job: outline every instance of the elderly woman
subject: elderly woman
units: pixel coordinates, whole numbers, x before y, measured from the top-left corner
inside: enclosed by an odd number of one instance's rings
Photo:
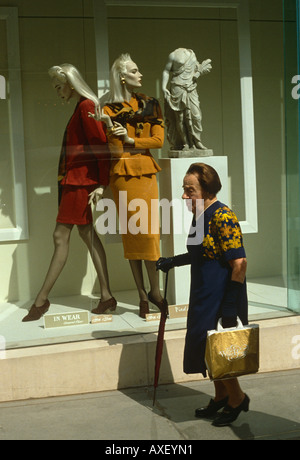
[[[184,372],[188,374],[193,373],[201,373],[206,377],[205,351],[207,331],[215,329],[219,318],[222,318],[223,327],[235,327],[238,315],[244,325],[248,323],[248,307],[245,276],[247,263],[240,226],[234,213],[225,205],[218,201],[216,196],[221,188],[221,183],[217,172],[211,167],[202,163],[195,163],[190,166],[184,178],[182,199],[189,200],[190,209],[194,215],[193,223],[195,227],[195,220],[204,217],[204,236],[201,244],[193,244],[190,235],[187,249],[188,253],[168,258],[160,258],[157,262],[157,268],[165,272],[174,267],[191,264],[191,278],[190,297],[185,348],[184,353]],[[226,426],[235,420],[242,410],[248,411],[249,403],[249,397],[241,390],[237,378],[215,381],[215,398],[210,401],[207,407],[196,409],[195,416],[206,418],[214,417],[213,426]],[[198,206],[204,203],[203,216]],[[222,413],[217,412],[224,407]]]
[[[164,139],[164,127],[161,110],[157,99],[136,92],[141,86],[142,75],[137,66],[132,60],[129,54],[122,54],[114,63],[111,70],[110,90],[100,119],[106,123],[108,140],[112,156],[112,163],[110,175],[110,185],[119,214],[125,258],[129,260],[130,265],[139,295],[139,314],[143,319],[149,311],[148,300],[161,309],[166,308],[159,289],[159,280],[155,265],[160,253],[159,243],[160,239],[159,230],[158,207],[153,206],[153,200],[158,200],[158,189],[156,175],[161,170],[148,149],[157,149],[162,147]],[[144,261],[150,284],[150,291],[147,295],[144,283],[142,265]],[[130,222],[139,220],[140,228],[130,229]],[[120,209],[126,210],[127,220],[121,222]],[[138,203],[138,199],[140,204],[138,212],[130,207],[130,203]]]
[[[99,102],[96,96],[83,79],[78,70],[72,64],[65,64],[52,67],[49,71],[53,86],[60,98],[64,101],[75,100],[77,104],[65,131],[59,164],[58,178],[59,194],[59,208],[53,237],[55,247],[53,257],[43,285],[35,300],[28,314],[23,318],[23,322],[38,320],[48,311],[50,304],[48,296],[67,260],[71,233],[73,226],[77,225],[78,230],[91,255],[99,279],[101,294],[100,306],[115,310],[117,301],[113,298],[110,290],[105,251],[99,238],[93,227],[93,220],[90,205],[92,201],[96,202],[101,196],[104,189],[109,183],[110,157],[107,151],[106,137],[102,124],[89,117],[89,111],[99,111]]]

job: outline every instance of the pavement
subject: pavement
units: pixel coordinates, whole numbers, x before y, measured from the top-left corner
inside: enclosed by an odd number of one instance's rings
[[[211,421],[194,418],[194,409],[206,405],[213,394],[213,384],[208,380],[196,381],[187,383],[160,385],[157,390],[155,406],[153,406],[153,387],[143,387],[81,395],[0,403],[0,440],[102,440],[98,449],[106,454],[121,454],[136,457],[146,454],[194,454],[199,447],[198,440],[300,440],[300,369],[267,373],[240,377],[240,384],[250,398],[250,410],[246,413],[242,412],[239,417],[231,426],[219,428],[211,425]]]

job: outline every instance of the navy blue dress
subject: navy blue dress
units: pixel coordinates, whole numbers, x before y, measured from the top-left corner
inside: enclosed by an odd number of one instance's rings
[[[206,378],[205,351],[207,331],[216,329],[218,319],[222,316],[221,307],[227,285],[231,277],[231,267],[227,261],[246,257],[241,230],[236,215],[225,205],[217,201],[206,209],[204,216],[204,231],[203,242],[197,245],[189,244],[187,245],[191,266],[191,281],[189,307],[187,322],[187,329],[184,354],[184,372],[188,374],[201,373]],[[244,324],[248,324],[248,307],[246,281],[244,281],[243,291],[238,308],[238,315]]]

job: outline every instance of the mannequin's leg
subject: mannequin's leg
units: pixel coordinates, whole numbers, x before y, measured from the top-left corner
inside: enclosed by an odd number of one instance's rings
[[[150,288],[150,297],[156,301],[157,302],[158,302],[162,301],[162,297],[160,292],[159,283],[159,273],[156,269],[156,262],[154,261],[149,261],[145,260],[145,265],[147,270],[148,278],[149,276]]]
[[[140,260],[129,260],[134,279],[137,287],[140,299],[139,308],[139,316],[143,318],[145,318],[149,311],[148,299],[145,287],[144,288],[144,283],[142,265],[142,261]]]
[[[54,252],[46,277],[42,287],[37,296],[35,302],[35,306],[38,307],[42,306],[46,301],[51,290],[59,276],[66,262],[68,256],[70,236],[72,231],[73,225],[57,223],[53,235],[54,247]]]
[[[82,225],[78,226],[79,234],[87,246],[93,262],[94,266],[96,270],[100,285],[101,295],[101,301],[104,302],[113,297],[112,296],[109,284],[109,278],[108,274],[106,254],[102,244],[97,234],[94,229],[92,223],[87,225]]]
[[[143,273],[142,268],[142,261],[140,260],[129,260],[130,265],[135,282],[138,290],[139,296],[141,301],[146,301],[148,300],[146,291],[144,285]]]

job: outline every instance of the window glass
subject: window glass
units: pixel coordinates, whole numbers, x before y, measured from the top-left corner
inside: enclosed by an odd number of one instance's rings
[[[242,16],[237,8],[220,7],[220,1],[214,7],[186,6],[184,2],[170,2],[170,6],[115,6],[109,1],[99,17],[93,1],[72,0],[72,7],[57,0],[46,3],[35,0],[29,2],[0,0],[0,76],[0,259],[0,335],[4,337],[8,348],[145,333],[158,330],[158,320],[155,315],[147,320],[139,317],[139,298],[128,262],[124,257],[121,235],[99,235],[106,253],[111,289],[118,302],[117,309],[92,324],[91,310],[97,307],[100,297],[100,288],[94,266],[95,251],[89,253],[76,228],[72,229],[68,259],[49,296],[51,321],[47,327],[42,319],[28,323],[22,322],[41,288],[53,254],[53,238],[58,206],[57,170],[65,129],[75,109],[75,101],[66,102],[58,98],[48,74],[49,67],[66,63],[74,64],[94,92],[103,95],[103,75],[107,78],[110,66],[121,53],[129,52],[143,75],[142,92],[157,99],[163,111],[162,73],[170,53],[179,47],[193,50],[199,62],[212,59],[212,71],[196,80],[202,114],[203,142],[224,167],[224,185],[221,196],[236,214],[242,225],[248,262],[247,276],[250,320],[280,317],[299,313],[292,289],[300,290],[290,280],[299,278],[299,246],[294,224],[299,215],[292,216],[291,190],[299,185],[299,169],[293,167],[292,158],[298,163],[299,156],[289,147],[298,140],[298,128],[291,131],[284,126],[286,103],[290,95],[288,79],[284,90],[284,57],[294,36],[294,31],[285,32],[284,46],[284,19],[281,0],[252,0]],[[185,329],[190,280],[188,267],[182,267],[170,276],[168,288],[168,303],[180,306],[178,315],[167,320],[167,329]],[[170,145],[166,137],[163,148],[151,151],[163,170],[158,176],[160,191],[167,198],[181,200],[183,179],[187,163],[183,162],[172,185],[168,167],[172,168],[169,156]],[[19,111],[11,118],[10,99],[16,76],[8,58],[8,52],[20,53],[20,78]],[[18,122],[22,113],[24,142],[20,156],[16,148],[12,122]],[[161,238],[162,255],[173,255],[174,246],[173,235]],[[8,8],[17,17],[12,26],[19,35],[19,40],[12,39],[15,34],[8,34]],[[287,151],[290,160],[286,178],[285,133],[289,136]],[[249,47],[249,60],[241,61],[241,46]],[[165,291],[165,276],[160,274],[161,292]],[[103,197],[112,200],[112,193],[108,186]],[[103,211],[93,209],[95,223]],[[296,16],[289,17],[290,27],[296,24]],[[158,309],[150,303],[151,313],[158,314]],[[18,165],[23,158],[25,163],[19,172]],[[179,246],[185,251],[185,242],[182,238]],[[29,233],[22,231],[28,221]],[[253,119],[253,130],[248,121]]]

